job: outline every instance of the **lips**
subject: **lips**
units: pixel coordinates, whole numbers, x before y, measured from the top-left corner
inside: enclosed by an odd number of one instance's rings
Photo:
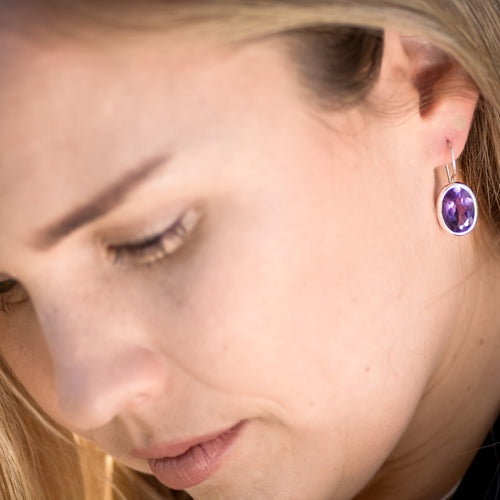
[[[243,421],[226,431],[178,443],[171,444],[133,453],[136,456],[146,458],[153,473],[160,482],[171,489],[183,490],[201,484],[214,474],[220,466],[226,453],[232,446],[244,425]]]

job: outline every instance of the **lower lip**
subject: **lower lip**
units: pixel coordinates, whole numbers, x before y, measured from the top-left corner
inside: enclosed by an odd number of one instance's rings
[[[224,456],[238,436],[240,431],[244,424],[243,421],[226,432],[209,441],[204,442],[194,446],[184,453],[176,457],[148,460],[149,465],[154,475],[161,483],[170,488],[176,490],[182,490],[193,487],[204,482],[214,474],[220,466]]]

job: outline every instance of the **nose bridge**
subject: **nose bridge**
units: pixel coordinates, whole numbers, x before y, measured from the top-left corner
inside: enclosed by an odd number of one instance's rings
[[[45,294],[36,307],[51,358],[58,406],[64,420],[75,429],[88,429],[102,426],[124,412],[133,412],[146,402],[166,390],[167,374],[164,356],[152,347],[151,339],[136,317],[111,310],[99,295],[90,301],[88,297],[64,294]]]

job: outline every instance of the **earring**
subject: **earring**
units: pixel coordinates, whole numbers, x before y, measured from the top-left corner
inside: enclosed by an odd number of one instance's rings
[[[437,201],[437,213],[439,222],[442,228],[452,234],[459,236],[470,233],[474,228],[477,222],[478,214],[478,206],[476,198],[471,188],[464,184],[459,182],[454,182],[457,175],[457,165],[452,145],[448,142],[451,151],[453,171],[451,175],[449,165],[446,163],[446,167],[449,183],[441,192]]]

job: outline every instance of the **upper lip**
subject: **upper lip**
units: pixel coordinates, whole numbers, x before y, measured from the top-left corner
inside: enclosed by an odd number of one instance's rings
[[[235,425],[235,426],[200,436],[195,437],[180,441],[172,441],[146,448],[136,449],[132,450],[131,455],[137,458],[152,459],[173,458],[181,455],[187,452],[191,448],[198,445],[212,440],[238,427],[241,423]]]

